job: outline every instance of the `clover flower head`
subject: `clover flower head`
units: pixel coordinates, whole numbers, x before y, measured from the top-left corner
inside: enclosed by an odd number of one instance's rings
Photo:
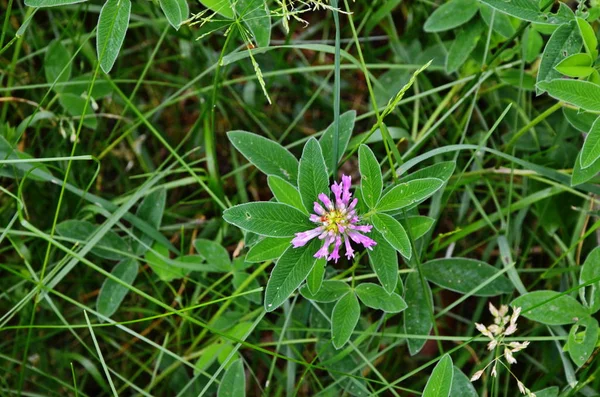
[[[343,174],[341,182],[332,184],[331,188],[334,198],[333,202],[324,192],[317,195],[320,202],[314,201],[314,214],[311,214],[309,219],[318,226],[308,231],[297,233],[292,241],[293,248],[297,248],[306,245],[311,239],[318,238],[323,241],[323,245],[315,254],[315,258],[323,258],[336,261],[340,258],[340,248],[344,245],[347,259],[354,257],[354,251],[351,245],[351,241],[357,244],[361,244],[371,251],[376,242],[363,234],[371,231],[372,225],[360,224],[361,220],[356,211],[357,199],[352,197],[351,189],[351,177]]]

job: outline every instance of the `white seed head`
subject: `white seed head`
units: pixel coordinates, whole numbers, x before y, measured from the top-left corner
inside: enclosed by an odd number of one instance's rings
[[[504,356],[506,360],[509,364],[513,364],[517,362],[518,361],[514,358],[511,350],[507,348],[505,348],[504,352]]]
[[[504,335],[507,336],[511,335],[515,333],[517,329],[517,325],[515,323],[511,323],[508,328],[504,331]]]
[[[470,381],[473,382],[478,380],[482,375],[484,371],[485,370],[480,370],[476,372],[475,372],[473,376],[471,377]]]
[[[495,349],[498,344],[497,340],[493,339],[495,340],[490,341],[487,346],[488,350],[492,350]]]
[[[494,316],[495,318],[499,317],[499,312],[497,308],[490,302],[489,303],[489,310],[493,317]]]
[[[526,394],[526,389],[522,382],[518,381],[517,380],[517,384],[519,389],[522,394]]]
[[[493,377],[497,377],[497,371],[496,364],[495,362],[492,368],[491,375]]]
[[[515,324],[517,320],[520,315],[521,311],[521,307],[514,308],[513,306],[513,312],[510,318],[510,322],[511,324]]]

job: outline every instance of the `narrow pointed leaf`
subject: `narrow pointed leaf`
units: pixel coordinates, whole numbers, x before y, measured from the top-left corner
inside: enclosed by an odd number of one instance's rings
[[[404,298],[408,307],[404,312],[404,329],[407,334],[420,335],[429,335],[433,326],[430,306],[433,307],[433,303],[431,289],[426,281],[422,284],[418,272],[412,272],[407,276],[405,287],[405,294]],[[407,338],[407,344],[411,355],[417,354],[426,343],[426,339],[417,339]]]
[[[536,81],[538,86],[538,94],[543,93],[543,88],[539,84],[544,81],[560,78],[561,74],[555,68],[563,59],[580,51],[582,44],[582,40],[577,28],[574,24],[565,24],[558,27],[551,36],[544,49]]]
[[[243,362],[240,358],[231,364],[223,376],[217,392],[217,397],[243,397],[247,394],[245,393],[246,383]]]
[[[114,280],[107,278],[102,285],[96,301],[96,308],[99,313],[106,317],[110,317],[117,311],[130,289]],[[126,259],[118,263],[117,263],[111,272],[111,274],[122,281],[127,284],[132,285],[136,278],[138,273],[139,266],[137,261],[132,259]]]
[[[423,393],[423,397],[449,397],[452,388],[453,372],[453,365],[451,357],[447,354],[445,354],[435,367],[426,385]]]
[[[327,262],[325,258],[321,258],[316,261],[315,265],[309,274],[307,278],[307,286],[309,290],[312,295],[317,294],[321,287],[324,279],[326,266]]]
[[[361,187],[363,199],[369,208],[375,208],[378,201],[381,195],[383,187],[383,180],[380,166],[375,156],[369,147],[365,145],[361,145],[358,152],[359,154],[359,166],[361,177]]]
[[[308,212],[312,212],[315,200],[317,202],[317,196],[321,193],[328,194],[329,189],[327,168],[323,156],[320,145],[316,139],[311,138],[305,145],[300,162],[299,167],[298,186],[304,206]]]
[[[586,138],[582,148],[580,160],[581,167],[584,169],[590,166],[600,158],[600,117],[598,117],[593,124]]]
[[[159,0],[160,6],[167,19],[171,25],[177,30],[178,30],[182,22],[188,18],[189,14],[189,7],[186,0]]]
[[[356,116],[356,111],[353,110],[340,114],[339,125],[338,158],[334,158],[333,150],[334,128],[334,123],[330,124],[319,140],[325,160],[329,170],[333,170],[333,165],[341,160],[347,148],[354,128]]]
[[[398,276],[398,259],[396,250],[390,245],[380,233],[375,230],[371,230],[371,237],[378,243],[368,253],[371,265],[381,284],[388,293],[392,293],[397,284]]]
[[[131,0],[107,0],[101,10],[98,22],[97,35],[97,52],[100,66],[105,73],[109,73],[113,67],[125,38],[129,23],[131,8]]]

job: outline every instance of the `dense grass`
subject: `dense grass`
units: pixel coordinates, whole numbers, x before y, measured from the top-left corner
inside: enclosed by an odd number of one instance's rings
[[[438,4],[428,1],[332,1],[314,9],[315,4],[266,1],[272,12],[269,51],[248,52],[256,43],[242,16],[233,22],[207,11],[174,30],[156,2],[134,2],[125,41],[111,73],[105,74],[96,59],[96,25],[102,4],[96,1],[34,10],[19,0],[0,0],[2,30],[0,47],[0,395],[89,396],[128,395],[191,396],[241,394],[227,378],[232,361],[241,356],[248,396],[421,395],[428,381],[448,380],[448,372],[429,375],[447,353],[454,368],[454,396],[518,396],[517,379],[533,392],[552,387],[545,396],[595,396],[600,388],[596,336],[583,363],[574,362],[564,350],[573,321],[553,324],[544,321],[549,301],[539,303],[518,319],[518,331],[509,339],[532,342],[509,368],[498,364],[498,377],[486,374],[470,388],[457,386],[503,351],[486,349],[487,338],[479,333],[474,323],[492,324],[488,302],[501,306],[530,291],[552,290],[562,298],[582,299],[584,288],[598,283],[600,260],[588,259],[593,277],[580,281],[581,267],[598,243],[597,178],[572,186],[571,175],[586,135],[575,127],[596,113],[578,114],[574,105],[534,92],[543,47],[553,31],[535,33],[543,42],[533,45],[531,23],[493,11],[492,18],[507,18],[513,35],[502,35],[480,20],[479,39],[463,64],[449,72],[445,61],[461,28],[426,33],[422,28]],[[342,156],[332,181],[346,173],[359,187],[359,145],[366,142],[379,161],[386,187],[399,179],[445,161],[456,166],[445,182],[432,198],[402,214],[402,222],[415,215],[432,217],[433,227],[416,240],[409,229],[411,259],[399,259],[400,282],[394,292],[421,309],[416,318],[433,324],[431,332],[413,332],[403,313],[385,313],[361,304],[360,318],[349,343],[337,351],[331,343],[332,302],[320,303],[295,292],[278,310],[266,312],[262,301],[274,260],[245,263],[243,259],[258,237],[222,220],[223,211],[236,204],[272,200],[266,176],[237,151],[225,133],[235,130],[249,131],[280,143],[299,158],[310,137],[320,138],[331,124],[335,143],[325,159]],[[444,263],[439,284],[423,270],[434,259],[463,257],[485,262],[495,269],[466,292],[444,286]],[[325,279],[345,281],[353,287],[365,281],[379,282],[362,249],[354,259],[328,263]],[[338,142],[348,110],[357,113],[348,147]],[[485,294],[481,289],[501,279],[509,283],[508,291]],[[406,296],[431,285],[432,301]],[[394,98],[414,74],[431,60],[402,97]],[[301,13],[288,19],[281,16],[284,4]],[[115,312],[106,309],[119,294],[126,295]],[[129,271],[130,282],[114,268],[123,262]],[[190,2],[192,15],[207,10],[201,3]],[[16,32],[31,15],[32,20],[22,35]],[[531,314],[540,309],[542,321]]]

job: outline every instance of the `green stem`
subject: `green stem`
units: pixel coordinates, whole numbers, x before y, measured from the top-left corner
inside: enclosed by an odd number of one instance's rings
[[[335,52],[334,65],[335,69],[334,76],[334,127],[333,150],[333,161],[332,168],[333,178],[336,179],[337,175],[337,169],[339,154],[340,116],[340,103],[341,89],[340,85],[341,75],[340,69],[341,49],[341,42],[339,20],[338,0],[332,0],[331,5],[335,10],[333,14],[335,29],[336,29],[335,36]]]

